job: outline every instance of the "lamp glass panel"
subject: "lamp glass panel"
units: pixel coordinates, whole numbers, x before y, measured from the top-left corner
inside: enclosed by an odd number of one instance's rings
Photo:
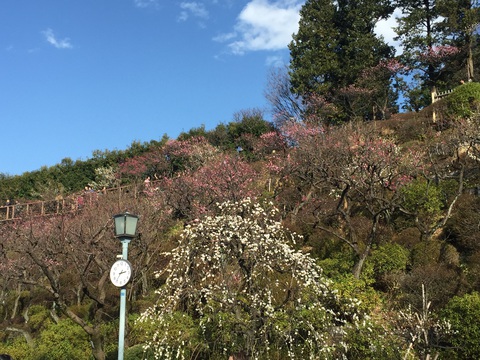
[[[129,215],[126,215],[125,220],[126,218],[125,234],[131,236],[135,236],[138,219],[138,217]]]
[[[115,216],[114,220],[115,222],[115,235],[118,236],[123,235],[125,231],[125,217],[122,213],[122,215],[119,215]]]

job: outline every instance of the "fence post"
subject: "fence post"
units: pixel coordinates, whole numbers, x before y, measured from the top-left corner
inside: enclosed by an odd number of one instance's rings
[[[437,96],[437,93],[436,88],[437,87],[433,86],[431,92],[432,111],[433,124],[434,123],[436,123],[436,117],[435,104]]]

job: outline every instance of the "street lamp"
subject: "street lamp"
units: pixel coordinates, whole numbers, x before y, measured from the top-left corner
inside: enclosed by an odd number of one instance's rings
[[[115,225],[114,229],[115,235],[122,243],[122,257],[114,263],[110,271],[110,278],[113,284],[121,289],[120,292],[120,304],[119,327],[118,350],[118,360],[124,360],[124,354],[125,323],[126,301],[126,286],[131,279],[132,275],[132,269],[131,265],[128,261],[128,244],[136,235],[136,231],[138,220],[138,216],[126,212],[113,216]]]

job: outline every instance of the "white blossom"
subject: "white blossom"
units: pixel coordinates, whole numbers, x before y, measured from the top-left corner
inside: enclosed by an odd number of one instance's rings
[[[185,227],[177,248],[170,252],[171,260],[168,266],[166,283],[159,290],[159,303],[143,312],[139,322],[154,324],[160,330],[152,335],[152,341],[148,346],[154,350],[156,356],[172,359],[195,358],[194,351],[212,351],[214,346],[226,354],[230,351],[243,350],[252,358],[269,359],[269,352],[280,351],[291,359],[324,358],[326,354],[340,353],[346,348],[340,343],[336,344],[333,335],[344,334],[343,326],[355,326],[366,319],[357,310],[358,302],[354,299],[343,299],[332,288],[331,282],[322,275],[322,271],[312,258],[293,247],[298,235],[289,233],[275,217],[279,213],[269,204],[264,208],[248,199],[234,203],[227,202],[219,205],[219,214]],[[170,336],[168,330],[178,326],[172,321],[180,312],[182,321],[198,328],[197,337],[180,332],[178,336]]]

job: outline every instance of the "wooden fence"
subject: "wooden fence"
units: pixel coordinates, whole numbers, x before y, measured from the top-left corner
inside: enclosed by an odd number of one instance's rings
[[[453,92],[453,89],[448,90],[441,92],[437,92],[435,87],[434,87],[431,93],[431,98],[433,107],[432,109],[433,113],[432,114],[433,118],[433,122],[435,123],[437,119],[436,118],[436,111],[435,106],[434,104],[439,100],[449,95]]]
[[[85,191],[81,193],[72,194],[67,197],[54,200],[36,201],[22,203],[18,203],[0,206],[0,222],[7,221],[16,220],[34,217],[51,216],[75,212],[99,200],[102,196],[112,192],[118,192],[119,195],[128,194],[136,198],[139,193],[139,186],[135,185],[129,185],[125,186],[105,189],[101,191]]]

